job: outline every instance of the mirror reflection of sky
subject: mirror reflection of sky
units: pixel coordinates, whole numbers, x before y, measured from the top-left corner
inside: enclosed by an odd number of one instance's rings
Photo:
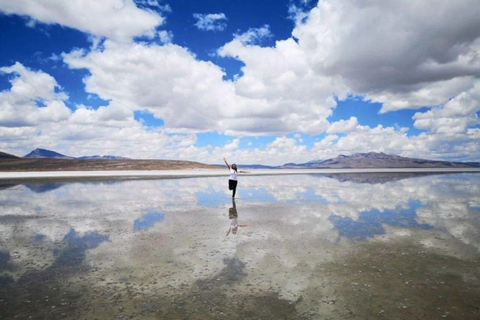
[[[135,230],[145,230],[150,228],[154,226],[155,224],[164,220],[165,216],[163,213],[161,213],[154,209],[147,209],[145,214],[144,214],[139,218],[134,221],[133,228]]]
[[[115,238],[111,233],[113,226],[124,232],[162,232],[170,221],[188,224],[188,228],[196,228],[204,218],[224,224],[221,228],[228,228],[228,208],[232,206],[231,193],[227,187],[227,177],[103,182],[40,183],[32,182],[17,185],[6,182],[0,190],[0,270],[12,268],[13,259],[11,253],[19,246],[35,250],[36,246],[43,245],[50,247],[52,264],[67,263],[81,264],[88,251],[110,243],[114,246]],[[425,176],[385,181],[385,174],[377,184],[374,176],[364,180],[370,183],[361,183],[362,179],[335,178],[317,175],[261,176],[240,176],[236,202],[240,225],[247,216],[253,233],[267,228],[265,233],[278,238],[286,237],[267,224],[262,225],[263,215],[269,213],[275,218],[276,210],[284,210],[278,216],[285,225],[304,223],[311,229],[302,230],[314,238],[320,236],[336,241],[340,239],[362,241],[387,234],[391,229],[412,230],[440,230],[461,242],[480,250],[480,174],[450,174]],[[182,222],[180,213],[187,213],[188,221]],[[253,207],[257,208],[256,215],[251,214]],[[320,228],[324,234],[317,233]]]
[[[355,220],[349,217],[343,217],[334,215],[330,215],[329,219],[338,231],[340,235],[349,238],[362,240],[377,235],[381,235],[385,234],[385,230],[384,225],[403,228],[413,228],[432,229],[431,225],[417,222],[417,216],[416,211],[422,204],[418,201],[409,201],[408,208],[396,208],[393,210],[386,210],[382,212],[377,209],[361,212],[359,214],[358,219]]]

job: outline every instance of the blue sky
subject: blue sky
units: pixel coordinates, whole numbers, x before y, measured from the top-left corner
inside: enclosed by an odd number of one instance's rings
[[[476,1],[445,1],[433,6],[430,1],[371,1],[362,4],[353,0],[219,1],[156,0],[54,1],[0,0],[0,150],[22,156],[35,148],[46,148],[72,156],[111,154],[133,158],[182,159],[218,164],[224,156],[238,163],[280,164],[330,158],[338,155],[372,151],[431,159],[480,161],[480,83],[480,22],[475,11]]]

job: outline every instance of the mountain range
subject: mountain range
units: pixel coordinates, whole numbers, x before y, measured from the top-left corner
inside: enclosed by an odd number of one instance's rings
[[[82,156],[77,158],[64,155],[54,151],[38,148],[25,155],[23,158],[43,158],[64,159],[68,159],[91,160],[125,160],[129,158],[110,155],[106,155],[100,156],[101,155],[86,156]]]
[[[75,158],[71,157],[49,150],[37,148],[26,155],[22,158],[45,158],[64,159],[73,159]]]
[[[480,168],[480,162],[462,162],[440,161],[411,158],[374,152],[358,153],[350,155],[340,155],[335,158],[323,160],[314,160],[304,163],[289,163],[279,166],[268,166],[259,164],[251,165],[239,165],[239,167],[247,169],[330,169],[383,168]],[[27,159],[45,159],[68,160],[75,160],[75,166],[85,166],[76,162],[80,160],[102,160],[103,162],[113,160],[122,161],[123,165],[118,163],[119,166],[126,166],[125,171],[131,166],[126,164],[129,162],[140,161],[118,156],[107,155],[101,156],[97,155],[91,156],[84,156],[76,158],[64,155],[54,151],[43,149],[35,149],[23,157]],[[17,156],[2,152],[0,152],[0,159],[10,160],[21,159]]]
[[[374,168],[453,168],[480,167],[480,162],[462,162],[440,161],[404,157],[396,155],[390,155],[383,153],[369,152],[367,153],[358,153],[351,155],[340,155],[335,158],[332,158],[324,160],[315,160],[304,163],[297,164],[295,163],[288,163],[281,166],[279,168],[291,169],[296,168],[321,169]]]

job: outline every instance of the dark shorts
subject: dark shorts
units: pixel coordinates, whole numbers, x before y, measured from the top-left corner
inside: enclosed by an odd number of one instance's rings
[[[229,190],[233,190],[236,189],[238,181],[234,180],[230,180],[229,178]]]

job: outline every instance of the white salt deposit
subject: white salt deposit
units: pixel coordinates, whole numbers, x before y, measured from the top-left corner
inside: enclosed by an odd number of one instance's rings
[[[194,177],[207,176],[228,176],[228,170],[224,169],[212,170],[173,170],[129,171],[49,171],[27,172],[0,172],[0,179],[24,179],[47,178],[67,178],[110,177],[141,177],[164,178]],[[245,173],[240,172],[240,175],[281,175],[304,174],[322,174],[345,173],[425,173],[480,172],[480,168],[382,168],[378,169],[285,169],[249,170]]]

